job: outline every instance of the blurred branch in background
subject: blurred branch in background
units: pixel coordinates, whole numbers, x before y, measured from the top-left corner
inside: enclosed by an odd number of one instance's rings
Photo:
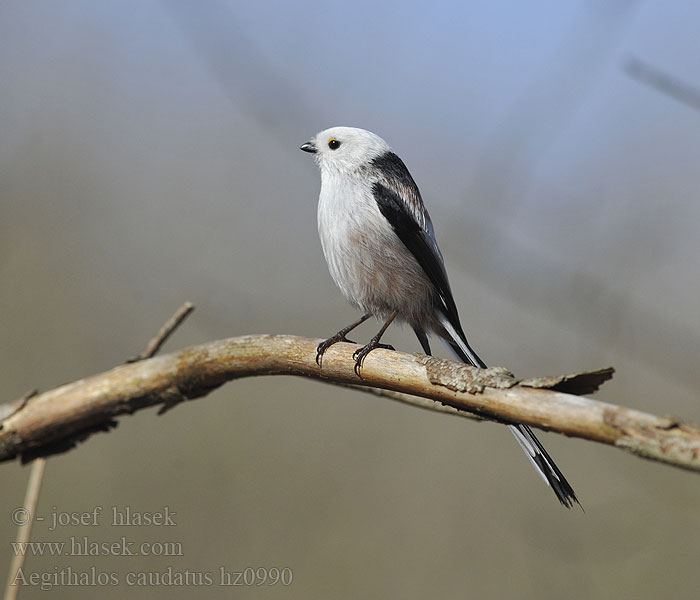
[[[182,401],[204,396],[227,381],[243,377],[263,375],[295,375],[316,378],[329,383],[370,386],[432,399],[440,411],[443,404],[503,423],[518,422],[568,435],[621,447],[635,454],[686,469],[700,471],[700,430],[676,419],[654,415],[572,395],[590,393],[612,376],[612,369],[560,377],[519,380],[502,368],[479,370],[446,360],[382,350],[373,351],[363,368],[361,380],[354,373],[352,355],[357,345],[340,343],[331,348],[321,370],[314,361],[319,340],[287,335],[251,335],[209,342],[166,355],[116,367],[110,371],[68,384],[33,397],[21,408],[0,422],[0,461],[19,457],[25,461],[40,456],[67,450],[96,431],[107,430],[116,425],[114,418],[155,404],[169,408]]]
[[[12,520],[21,523],[18,528],[15,544],[19,549],[24,546],[30,541],[32,528],[35,518],[39,495],[44,475],[46,463],[46,458],[40,456],[33,464],[25,496],[24,502],[20,508],[23,512]],[[17,596],[20,587],[16,582],[16,577],[24,562],[26,554],[22,552],[16,552],[11,561],[9,574],[4,595],[4,600],[14,600]]]
[[[639,59],[632,57],[623,64],[623,71],[632,78],[651,87],[664,94],[696,110],[700,110],[700,88],[693,86],[678,79],[659,69],[655,68]]]
[[[480,198],[480,202],[488,205],[499,218],[506,218],[522,197],[522,187],[532,176],[536,169],[536,164],[566,128],[599,80],[600,73],[609,62],[613,50],[620,42],[620,37],[639,8],[639,0],[627,0],[622,2],[589,2],[581,4],[580,13],[562,39],[560,45],[539,72],[535,73],[521,95],[514,97],[508,112],[486,142],[481,164],[477,165],[473,189],[468,196]]]

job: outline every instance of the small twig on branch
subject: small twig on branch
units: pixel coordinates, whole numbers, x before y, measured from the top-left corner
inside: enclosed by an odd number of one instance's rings
[[[2,404],[0,404],[0,422],[23,408],[27,404],[28,400],[38,394],[38,389],[34,388],[15,401]]]
[[[253,335],[210,342],[170,354],[116,367],[110,371],[74,382],[35,396],[21,409],[0,423],[0,461],[19,457],[24,459],[63,450],[96,430],[104,430],[114,423],[114,417],[151,406],[204,396],[227,381],[243,377],[265,375],[295,375],[316,378],[333,384],[369,386],[419,396],[484,418],[506,423],[518,422],[548,430],[620,447],[640,456],[690,470],[700,471],[700,429],[670,417],[663,417],[572,395],[564,392],[588,393],[612,376],[612,369],[561,377],[519,380],[500,367],[481,370],[445,360],[377,349],[367,357],[360,380],[353,371],[352,353],[358,346],[341,342],[329,349],[321,370],[315,362],[317,340],[285,335]]]
[[[194,309],[194,305],[188,301],[183,304],[161,328],[158,332],[149,342],[145,350],[135,357],[128,360],[127,362],[135,362],[149,358],[155,355],[161,347],[174,331]]]
[[[143,352],[137,356],[127,361],[129,363],[136,362],[150,358],[156,354],[160,348],[174,331],[194,309],[194,305],[187,300],[162,327],[156,335],[152,338]],[[166,400],[158,411],[158,415],[164,414],[186,399],[181,395],[174,395]]]

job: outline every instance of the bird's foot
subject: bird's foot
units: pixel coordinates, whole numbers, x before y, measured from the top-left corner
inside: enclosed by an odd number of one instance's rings
[[[360,370],[362,367],[366,356],[372,351],[379,348],[395,351],[394,347],[387,344],[383,344],[379,342],[379,337],[375,336],[368,344],[357,350],[353,354],[353,358],[355,361],[354,371],[357,376],[361,378]]]
[[[341,331],[322,342],[317,346],[316,361],[319,367],[322,367],[322,359],[325,352],[333,345],[339,342],[344,342],[353,344],[356,343],[346,338],[344,331]]]

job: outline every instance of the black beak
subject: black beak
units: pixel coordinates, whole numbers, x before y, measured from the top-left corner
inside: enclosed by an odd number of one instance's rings
[[[314,153],[318,152],[316,147],[313,143],[309,141],[301,145],[300,148],[303,151],[310,153]]]

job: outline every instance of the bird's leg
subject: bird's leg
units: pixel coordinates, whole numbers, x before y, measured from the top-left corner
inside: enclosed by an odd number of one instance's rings
[[[379,343],[381,337],[392,322],[396,317],[398,313],[397,312],[393,312],[376,335],[372,338],[368,344],[353,353],[353,357],[355,360],[354,372],[361,378],[360,370],[367,355],[373,350],[377,348],[381,348],[391,350],[395,350],[393,346]]]
[[[317,347],[316,362],[320,368],[322,365],[322,358],[325,352],[329,347],[338,342],[342,342],[355,343],[345,338],[346,334],[364,322],[372,316],[371,313],[367,313],[355,322],[342,329],[337,333],[318,345]]]

